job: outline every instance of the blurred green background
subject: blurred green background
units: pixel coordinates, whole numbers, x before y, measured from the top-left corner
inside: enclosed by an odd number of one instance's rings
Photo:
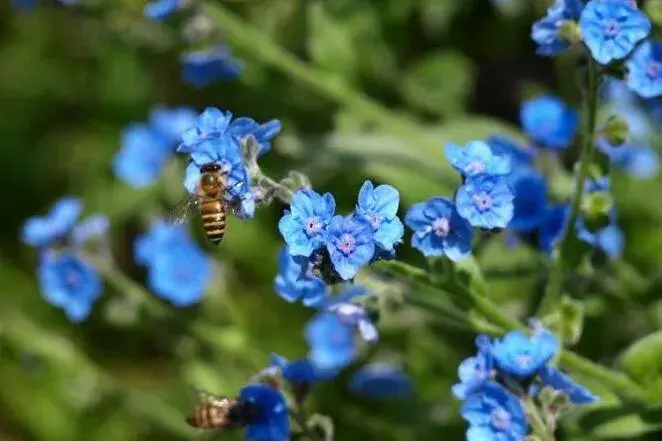
[[[0,7],[0,174],[3,184],[0,223],[0,440],[76,441],[97,439],[107,441],[199,439],[199,433],[186,427],[183,418],[196,402],[193,387],[232,394],[267,363],[271,351],[293,358],[306,355],[302,329],[312,312],[277,298],[272,287],[281,240],[275,227],[283,207],[278,204],[260,210],[252,222],[232,221],[224,244],[208,251],[217,258],[219,275],[200,305],[168,314],[139,313],[134,319],[118,300],[122,287],[108,284],[89,321],[75,326],[41,298],[35,280],[36,252],[20,243],[17,231],[27,216],[45,213],[58,197],[69,194],[83,196],[86,213],[103,212],[110,216],[113,251],[123,271],[141,283],[145,273],[132,263],[132,241],[144,228],[145,206],[166,208],[181,193],[182,158],[172,160],[161,183],[146,190],[135,190],[116,180],[108,167],[119,146],[119,132],[130,122],[145,121],[152,105],[215,106],[262,121],[278,117],[285,127],[272,152],[262,160],[263,168],[276,179],[292,168],[308,173],[318,191],[333,191],[342,211],[351,210],[363,179],[396,185],[402,196],[401,213],[413,203],[436,194],[450,195],[457,179],[442,159],[444,141],[463,142],[499,133],[521,138],[517,128],[520,100],[540,90],[555,90],[575,106],[581,97],[575,87],[575,54],[554,60],[539,58],[529,37],[531,22],[545,11],[548,1],[512,0],[499,9],[486,0],[258,0],[210,2],[211,18],[224,30],[235,55],[246,63],[245,74],[237,80],[197,90],[182,84],[178,57],[181,47],[178,18],[160,25],[142,19],[142,5],[132,1],[98,2],[88,8],[65,8],[45,0],[33,12],[14,12],[6,0]],[[404,308],[392,307],[382,322],[383,342],[362,359],[398,359],[415,382],[417,393],[412,399],[381,403],[350,395],[344,384],[355,367],[315,391],[310,409],[334,417],[337,440],[464,440],[464,426],[450,392],[459,362],[473,351],[473,333],[450,328],[432,318]],[[623,262],[601,269],[596,282],[573,285],[575,296],[586,301],[586,323],[576,352],[610,366],[632,342],[661,328],[662,304],[659,300],[662,209],[650,196],[662,193],[661,180],[638,181],[616,174],[614,183],[621,224],[628,240]],[[497,236],[477,253],[490,285],[490,295],[512,314],[527,318],[540,294],[539,266],[515,279],[499,273],[540,261],[534,249],[510,250]],[[571,415],[558,439],[659,439],[658,424],[631,417],[608,425],[602,416]],[[627,372],[647,386],[654,401],[662,401],[662,357],[657,356],[644,372]],[[597,382],[581,378],[610,404],[615,398]],[[401,258],[420,264],[420,256],[405,247]],[[192,222],[191,232],[202,240],[200,228]],[[222,433],[216,439],[232,439],[240,435]]]

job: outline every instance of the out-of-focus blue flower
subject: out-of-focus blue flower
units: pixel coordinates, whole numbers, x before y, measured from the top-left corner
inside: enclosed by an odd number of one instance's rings
[[[82,203],[78,198],[72,197],[64,197],[55,203],[49,214],[45,216],[37,216],[27,219],[22,228],[21,233],[21,240],[28,245],[35,247],[43,247],[47,246],[56,240],[60,239],[67,235],[74,226],[82,210]]]
[[[373,227],[369,221],[353,215],[344,217],[337,215],[330,220],[326,233],[326,245],[329,256],[335,270],[343,280],[349,280],[354,278],[360,267],[370,262],[375,253],[375,245],[374,240]]]
[[[551,333],[546,331],[535,334],[530,337],[521,331],[510,331],[502,339],[494,341],[492,353],[497,367],[501,372],[520,378],[526,378],[535,375],[540,369],[544,365],[559,351],[559,343],[557,338]]]
[[[289,361],[284,357],[277,354],[271,354],[271,363],[281,371],[284,379],[292,384],[311,384],[318,379],[313,365],[307,360],[301,360]]]
[[[582,11],[579,22],[583,38],[593,58],[601,64],[608,64],[613,61],[623,59],[630,53],[637,43],[648,36],[651,31],[651,23],[645,13],[640,10],[631,1],[613,0],[591,0]]]
[[[147,233],[137,239],[135,246],[135,258],[137,262],[146,266],[148,270],[148,283],[151,289],[159,296],[168,300],[176,306],[188,306],[199,301],[212,275],[211,261],[202,251],[188,236],[182,227],[170,225],[162,222],[155,222]]]
[[[102,283],[94,267],[85,262],[72,251],[57,252],[48,248],[41,253],[38,271],[38,276],[41,294],[50,303],[64,310],[69,320],[73,322],[81,322],[88,317],[94,304],[101,295]]]
[[[496,440],[501,441],[523,441],[528,431],[528,424],[525,411],[520,401],[502,386],[497,383],[488,382],[482,387],[480,392],[467,397],[461,408],[461,415],[470,424],[467,433],[467,440],[474,441]]]
[[[616,259],[622,255],[625,245],[625,237],[623,231],[613,222],[609,225],[594,232],[589,231],[586,227],[582,219],[579,219],[577,227],[579,239],[601,250],[611,259]]]
[[[391,186],[387,185],[382,185],[374,187],[371,181],[365,181],[359,192],[358,198],[358,202],[355,208],[355,215],[368,221],[372,227],[374,234],[373,238],[376,245],[386,251],[392,251],[395,244],[400,242],[404,233],[404,226],[397,216],[397,212],[399,204],[399,194],[397,190]]]
[[[241,62],[231,56],[230,50],[226,47],[221,46],[203,50],[187,52],[182,55],[183,73],[183,77],[185,81],[198,88],[202,88],[209,85],[214,82],[233,79],[239,76],[243,70],[243,66]]]
[[[522,126],[526,134],[535,142],[544,147],[556,149],[563,149],[568,147],[571,143],[575,135],[578,124],[578,116],[576,112],[570,108],[560,99],[551,95],[543,95],[525,102],[521,105],[520,118]]]
[[[479,174],[498,175],[507,175],[511,170],[510,157],[505,155],[496,155],[487,143],[480,141],[472,141],[467,144],[465,148],[452,143],[447,143],[444,150],[445,156],[451,165],[464,176],[474,176]]]
[[[569,215],[570,207],[568,204],[556,204],[547,207],[545,215],[539,227],[538,233],[539,237],[539,244],[542,251],[548,254],[551,254],[556,243],[560,238],[566,223]]]
[[[340,301],[327,307],[324,310],[328,312],[336,314],[344,323],[352,326],[358,330],[363,340],[369,343],[377,343],[379,336],[377,329],[368,315],[365,307],[354,303]]]
[[[564,24],[569,21],[574,21],[578,19],[584,5],[581,0],[556,0],[554,4],[549,8],[546,15],[532,25],[531,35],[532,39],[538,44],[537,53],[544,56],[553,56],[557,55],[569,47],[571,43],[562,34],[561,29]]]
[[[288,246],[289,253],[294,256],[310,257],[313,252],[325,244],[327,227],[335,212],[335,201],[332,195],[328,193],[321,195],[309,189],[303,189],[296,192],[291,199],[290,208],[279,221],[279,230]]]
[[[354,326],[345,322],[336,314],[327,312],[322,312],[314,317],[306,326],[305,336],[309,346],[308,358],[315,368],[323,372],[335,372],[349,365],[354,359],[357,353],[357,343],[354,336]]]
[[[442,197],[434,197],[425,202],[416,204],[410,207],[405,217],[405,224],[414,232],[412,236],[412,246],[422,252],[424,256],[445,256],[454,261],[459,261],[471,255],[471,245],[473,237],[473,230],[467,221],[458,214],[452,201]]]
[[[167,160],[172,152],[172,146],[151,128],[144,124],[131,124],[121,133],[121,146],[119,151],[113,159],[112,168],[116,177],[134,188],[141,188],[151,185],[158,179]]]
[[[464,360],[458,367],[458,375],[461,382],[452,386],[452,392],[455,397],[462,400],[479,389],[487,381],[494,375],[494,362],[492,354],[492,342],[489,336],[481,335],[476,338],[477,354]]]
[[[458,213],[474,227],[489,229],[505,228],[514,216],[514,200],[515,196],[508,184],[507,178],[487,175],[478,175],[469,179],[458,189],[455,201]]]
[[[81,245],[91,239],[99,237],[105,236],[109,227],[109,220],[107,216],[103,214],[93,214],[74,226],[71,235],[73,242],[77,245]]]
[[[625,171],[634,177],[640,179],[649,179],[655,177],[659,173],[660,160],[656,151],[649,146],[635,142],[627,143],[619,147],[612,146],[604,139],[599,139],[597,143],[598,149],[607,155],[610,159],[613,165]]]
[[[528,148],[520,146],[510,139],[504,136],[494,135],[487,138],[485,142],[489,145],[494,155],[501,156],[507,156],[510,160],[511,167],[513,171],[520,167],[527,167],[532,165],[535,152],[532,148]]]
[[[508,225],[509,229],[521,231],[530,231],[535,229],[543,220],[546,214],[547,204],[547,187],[546,182],[541,172],[534,168],[530,167],[522,167],[507,177],[509,186],[513,191],[515,195],[514,204],[514,214],[512,219]]]
[[[609,76],[605,76],[600,88],[600,97],[609,102],[616,105],[618,107],[634,105],[636,101],[636,96],[630,88],[628,88],[625,82],[617,78]]]
[[[149,125],[155,132],[166,140],[169,144],[173,146],[180,142],[184,133],[189,129],[195,126],[197,114],[192,108],[186,107],[177,107],[173,108],[162,106],[154,106],[151,110],[149,116]]]
[[[312,273],[312,264],[306,259],[295,259],[290,254],[287,247],[283,247],[279,254],[279,272],[274,281],[276,293],[288,302],[295,302],[299,300],[306,306],[312,306],[319,302],[326,294],[327,290],[326,284],[318,277]]]
[[[598,401],[599,398],[582,386],[574,381],[570,377],[554,367],[548,365],[543,367],[539,373],[539,377],[543,384],[568,395],[571,403],[578,405],[589,404]]]
[[[248,441],[286,441],[290,439],[290,428],[288,408],[285,398],[279,390],[265,385],[248,385],[240,390],[239,395],[239,401],[248,405],[250,410],[251,417],[250,421],[245,427],[245,436]]]
[[[627,86],[643,98],[653,98],[662,95],[662,43],[647,41],[639,46],[627,62],[628,73],[627,78]]]
[[[36,0],[11,0],[12,7],[20,11],[28,11],[33,9],[36,5]],[[69,6],[77,3],[77,0],[58,0],[59,3]]]
[[[154,21],[160,21],[166,19],[183,6],[183,0],[156,0],[149,2],[146,6],[145,4],[144,13],[145,17]]]
[[[282,129],[282,125],[279,120],[273,119],[261,124],[250,118],[246,117],[240,117],[231,122],[228,128],[229,133],[241,140],[250,135],[254,136],[259,146],[258,156],[265,154],[271,150],[271,141],[279,134]]]
[[[374,363],[364,366],[351,377],[348,385],[350,390],[355,393],[364,395],[379,400],[394,397],[407,397],[412,395],[414,391],[410,378],[398,367],[387,363]]]

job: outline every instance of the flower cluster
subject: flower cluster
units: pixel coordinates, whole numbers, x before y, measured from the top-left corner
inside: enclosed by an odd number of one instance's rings
[[[358,200],[354,212],[346,216],[335,214],[335,200],[330,193],[321,195],[309,189],[301,189],[293,195],[289,208],[280,220],[278,227],[287,245],[287,252],[297,260],[301,261],[301,268],[307,269],[310,263],[323,274],[325,280],[338,280],[347,281],[353,279],[361,267],[379,258],[393,258],[395,254],[395,247],[401,240],[404,228],[397,214],[399,203],[399,195],[396,189],[387,185],[374,186],[372,182],[366,181],[360,190]]]
[[[88,317],[94,304],[101,294],[102,283],[96,270],[82,255],[82,248],[88,241],[105,236],[108,226],[108,219],[103,215],[95,214],[80,222],[78,221],[83,208],[81,201],[73,197],[62,197],[53,207],[48,215],[31,217],[24,223],[21,233],[21,238],[24,243],[39,249],[40,253],[37,273],[42,296],[50,303],[64,310],[68,318],[74,322],[80,322]]]
[[[180,307],[189,306],[198,302],[202,297],[212,275],[212,268],[210,259],[188,235],[182,226],[171,225],[159,220],[153,224],[149,231],[136,240],[134,250],[136,262],[148,268],[147,279],[148,284],[155,294],[169,301],[174,305]]]
[[[456,192],[454,201],[443,197],[433,197],[425,202],[412,205],[405,216],[405,224],[414,231],[411,245],[419,250],[426,256],[445,256],[454,261],[459,261],[470,255],[473,236],[473,227],[485,230],[500,230],[508,226],[514,215],[515,195],[509,184],[509,180],[513,167],[510,156],[482,141],[471,141],[465,148],[450,143],[445,149],[445,155],[450,164],[462,175],[463,183]]]
[[[559,350],[559,343],[556,337],[536,323],[530,336],[521,331],[511,331],[499,340],[482,335],[476,339],[477,353],[461,363],[458,369],[459,383],[452,387],[453,395],[464,402],[460,413],[469,424],[467,439],[490,439],[523,440],[529,431],[527,414],[523,401],[535,402],[547,417],[548,430],[553,433],[556,421],[561,411],[566,409],[558,403],[586,404],[596,401],[597,397],[549,363]]]

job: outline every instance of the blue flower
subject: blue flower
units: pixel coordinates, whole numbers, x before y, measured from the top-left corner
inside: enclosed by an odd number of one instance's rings
[[[151,289],[159,296],[180,307],[192,305],[200,300],[212,275],[211,261],[187,235],[182,227],[169,225],[162,222],[156,222],[148,232],[136,240],[135,247],[135,257],[137,262],[146,266],[148,270],[148,283]]]
[[[151,20],[156,21],[160,21],[165,19],[172,15],[175,12],[182,7],[183,0],[156,0],[149,2],[146,6],[145,4],[144,13],[145,17]]]
[[[467,221],[460,216],[455,209],[453,202],[443,197],[434,197],[423,203],[419,203],[411,206],[404,218],[407,226],[414,231],[411,242],[413,247],[422,252],[424,256],[445,256],[454,261],[459,261],[471,255],[471,245],[473,237],[473,230]]]
[[[597,143],[598,149],[607,155],[614,166],[625,171],[635,178],[642,179],[649,179],[654,177],[659,173],[660,160],[658,154],[654,149],[647,145],[636,142],[627,143],[621,146],[616,147],[612,146],[604,139],[599,139]]]
[[[616,259],[622,255],[625,245],[625,239],[623,231],[613,222],[609,225],[594,232],[589,231],[586,227],[582,219],[579,219],[577,229],[579,239],[587,243],[596,247],[605,253],[610,259]]]
[[[290,210],[285,212],[284,216],[280,219],[278,227],[280,232],[288,246],[290,254],[296,256],[310,257],[313,252],[322,247],[325,243],[327,227],[335,212],[335,201],[332,195],[328,193],[321,195],[309,189],[301,189],[294,194],[290,203]]]
[[[355,210],[357,217],[363,218],[371,224],[374,234],[373,240],[377,246],[386,251],[392,251],[395,244],[400,242],[404,233],[404,226],[397,216],[397,212],[399,204],[399,194],[397,190],[391,186],[387,185],[380,185],[375,188],[371,181],[365,181],[359,192],[357,204]]]
[[[186,107],[169,108],[162,106],[154,106],[151,110],[149,116],[149,125],[155,132],[167,141],[169,145],[175,145],[180,142],[183,135],[189,128],[194,127],[197,115],[193,109]]]
[[[290,428],[288,408],[284,397],[280,391],[274,388],[264,385],[248,385],[240,390],[239,397],[240,402],[249,406],[251,417],[249,424],[246,425],[245,432],[246,439],[252,441],[288,441],[290,438]]]
[[[598,401],[599,398],[593,394],[588,390],[570,378],[570,377],[554,367],[549,365],[543,367],[539,373],[539,377],[543,384],[563,393],[567,394],[571,402],[572,403],[577,405],[588,404]]]
[[[524,102],[521,107],[520,114],[520,118],[522,126],[526,134],[535,142],[541,144],[541,146],[556,149],[563,149],[568,147],[571,143],[575,135],[578,124],[578,113],[566,106],[562,100],[552,95],[543,95],[534,99]]]
[[[552,333],[544,331],[530,337],[521,331],[510,331],[502,339],[494,341],[492,353],[496,364],[499,370],[504,373],[519,378],[527,378],[535,375],[550,359],[556,355],[559,350],[559,342]]]
[[[487,143],[480,141],[471,141],[464,148],[452,143],[447,143],[444,150],[445,156],[451,165],[464,176],[474,176],[479,174],[498,175],[507,175],[511,170],[510,157],[505,155],[496,155]]]
[[[481,388],[483,384],[489,380],[494,376],[494,362],[492,354],[492,341],[488,336],[480,335],[476,339],[477,354],[464,360],[458,367],[458,375],[461,382],[452,386],[452,392],[455,397],[461,400],[465,400],[467,396],[472,394]]]
[[[528,430],[528,425],[526,413],[520,401],[501,385],[489,382],[482,387],[480,392],[467,397],[461,408],[461,415],[470,424],[467,434],[467,441],[483,441],[487,440],[510,441],[521,441],[526,437]]]
[[[568,204],[556,204],[547,207],[545,215],[539,227],[538,233],[540,249],[547,254],[551,254],[565,227],[569,215],[570,207]]]
[[[306,326],[305,336],[309,346],[308,358],[315,368],[323,372],[335,372],[349,365],[354,359],[357,354],[357,346],[354,334],[354,326],[345,322],[336,314],[326,312],[322,312],[314,317]]]
[[[514,171],[520,167],[527,167],[532,165],[535,152],[533,149],[520,146],[510,139],[504,136],[492,135],[485,141],[491,149],[493,154],[497,156],[507,156],[510,160],[511,167]]]
[[[497,177],[486,175],[478,175],[469,179],[458,189],[455,202],[458,214],[468,221],[470,225],[481,228],[490,229],[505,228],[514,216],[514,200],[515,196],[512,190],[508,185],[508,180],[504,177]]]
[[[254,136],[259,146],[258,156],[263,155],[271,150],[271,141],[279,134],[282,129],[282,123],[278,120],[274,119],[261,124],[250,118],[244,117],[239,117],[230,123],[228,130],[229,133],[241,140],[250,135]]]
[[[639,46],[627,62],[628,73],[627,78],[627,86],[643,98],[653,98],[662,95],[662,43],[656,42],[646,41]]]
[[[109,220],[107,216],[103,214],[93,214],[74,227],[71,233],[73,243],[77,245],[81,245],[92,239],[105,236],[109,227]]]
[[[72,197],[64,197],[55,203],[50,213],[45,216],[37,216],[29,218],[24,224],[21,231],[21,240],[28,245],[35,247],[44,247],[49,245],[53,242],[66,236],[74,226],[82,210],[82,203],[78,198]]]
[[[531,231],[538,227],[545,217],[547,208],[547,187],[545,179],[541,173],[537,169],[530,167],[522,167],[508,177],[509,186],[513,191],[515,195],[514,204],[514,214],[512,219],[508,225],[508,229],[523,231]]]
[[[216,81],[223,80],[230,80],[239,76],[243,70],[243,66],[241,62],[233,58],[228,48],[220,46],[198,51],[187,52],[182,55],[183,71],[183,77],[185,81],[198,88],[202,88]]]
[[[116,177],[134,188],[142,188],[153,184],[159,177],[166,162],[173,151],[172,147],[149,126],[142,124],[132,124],[121,133],[121,146],[120,150],[113,159],[112,168]]]
[[[94,304],[101,295],[102,283],[94,267],[90,265],[71,251],[56,252],[49,248],[41,253],[38,271],[38,279],[42,296],[50,303],[64,310],[69,320],[73,322],[81,322],[88,317]]]
[[[562,27],[567,21],[574,21],[579,18],[583,5],[581,0],[557,0],[548,10],[545,16],[533,24],[531,32],[532,39],[538,44],[537,53],[544,56],[555,56],[570,47],[571,42],[566,39],[561,33]]]
[[[283,247],[279,254],[279,272],[274,281],[276,293],[288,302],[295,302],[299,300],[306,306],[313,306],[318,302],[326,295],[327,289],[326,284],[318,277],[312,273],[312,264],[306,259],[296,259],[291,256],[287,247]]]
[[[23,11],[32,10],[36,5],[36,0],[11,0],[12,7],[18,10]],[[59,3],[65,5],[72,5],[77,3],[77,0],[58,0]]]
[[[581,14],[579,22],[583,38],[593,58],[601,64],[608,64],[613,61],[625,58],[634,48],[639,41],[647,37],[651,31],[651,23],[647,16],[629,1],[615,0],[593,0],[588,2]]]
[[[324,306],[320,305],[315,305],[326,311],[337,315],[343,323],[350,325],[357,329],[363,340],[369,343],[376,343],[379,338],[379,334],[374,324],[363,306],[347,301],[336,301],[336,303]],[[345,297],[342,295],[336,297]]]
[[[350,215],[345,217],[337,215],[330,220],[326,233],[326,247],[335,270],[343,280],[349,280],[354,278],[360,267],[370,262],[375,252],[373,229],[372,225],[367,221],[358,217]]]
[[[289,361],[284,357],[277,354],[271,354],[271,358],[272,366],[277,367],[282,373],[284,379],[292,384],[305,384],[309,385],[313,383],[318,379],[313,365],[307,360],[301,360]]]
[[[364,366],[351,377],[348,385],[350,390],[355,393],[364,395],[379,400],[392,397],[407,397],[412,395],[414,391],[411,381],[407,375],[398,367],[387,363],[373,363]]]

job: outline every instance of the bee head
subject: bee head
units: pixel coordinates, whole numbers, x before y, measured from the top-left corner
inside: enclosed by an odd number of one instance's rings
[[[200,170],[202,173],[211,172],[216,172],[221,171],[221,167],[220,164],[214,163],[209,163],[201,166]]]

